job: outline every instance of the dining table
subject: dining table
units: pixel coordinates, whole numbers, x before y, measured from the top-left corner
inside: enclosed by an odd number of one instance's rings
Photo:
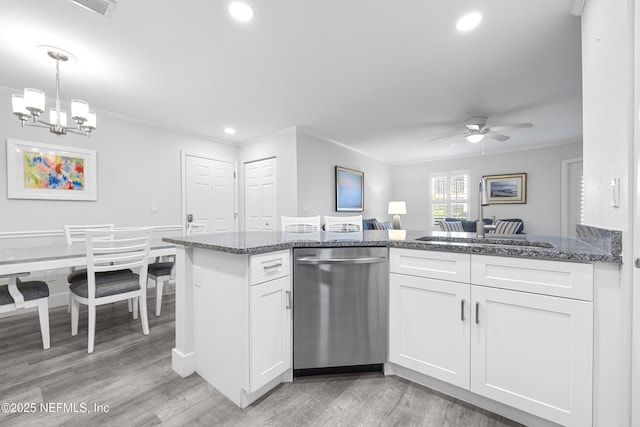
[[[13,246],[4,242],[0,242],[0,275],[14,274],[24,272],[33,272],[72,267],[84,267],[87,263],[85,242],[79,242],[67,245],[66,242],[46,244],[38,244],[22,246]],[[163,241],[159,238],[150,240],[150,258],[173,255],[176,253],[175,245]]]

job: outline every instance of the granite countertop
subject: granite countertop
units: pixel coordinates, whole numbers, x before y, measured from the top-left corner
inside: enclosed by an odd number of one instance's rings
[[[327,232],[307,233],[259,232],[247,232],[191,235],[187,236],[165,237],[163,241],[179,245],[237,254],[258,254],[294,248],[313,247],[355,247],[359,246],[386,247],[506,256],[589,263],[594,262],[622,264],[620,232],[585,227],[585,232],[578,238],[528,235],[488,235],[484,238],[477,238],[474,233],[436,232],[393,230],[369,230],[353,233],[333,233]]]

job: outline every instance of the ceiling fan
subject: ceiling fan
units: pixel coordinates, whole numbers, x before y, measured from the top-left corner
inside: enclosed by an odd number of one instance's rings
[[[499,126],[494,126],[490,127],[486,126],[487,117],[483,116],[477,116],[465,120],[464,125],[466,129],[465,131],[428,140],[429,141],[456,136],[461,137],[452,145],[454,145],[463,137],[469,142],[474,144],[484,141],[485,137],[501,141],[506,141],[511,137],[498,132],[512,129],[532,127],[532,123],[523,123]]]

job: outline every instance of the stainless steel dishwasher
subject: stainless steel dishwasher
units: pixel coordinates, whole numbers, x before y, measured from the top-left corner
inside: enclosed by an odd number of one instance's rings
[[[294,334],[294,374],[299,375],[318,369],[351,367],[353,369],[382,364],[387,361],[388,280],[389,276],[387,248],[375,247],[343,247],[339,248],[302,248],[294,250],[294,297],[293,312]]]

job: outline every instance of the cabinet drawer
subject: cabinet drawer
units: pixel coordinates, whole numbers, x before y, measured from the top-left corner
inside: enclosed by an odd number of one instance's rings
[[[392,248],[390,251],[390,272],[430,278],[469,283],[470,278],[470,255],[457,253]]]
[[[290,275],[290,254],[289,250],[283,250],[285,251],[274,252],[250,256],[250,285],[253,285],[274,279]]]
[[[557,261],[476,255],[471,255],[471,283],[473,284],[533,293],[592,301],[593,297],[593,264],[588,264],[564,262]]]

